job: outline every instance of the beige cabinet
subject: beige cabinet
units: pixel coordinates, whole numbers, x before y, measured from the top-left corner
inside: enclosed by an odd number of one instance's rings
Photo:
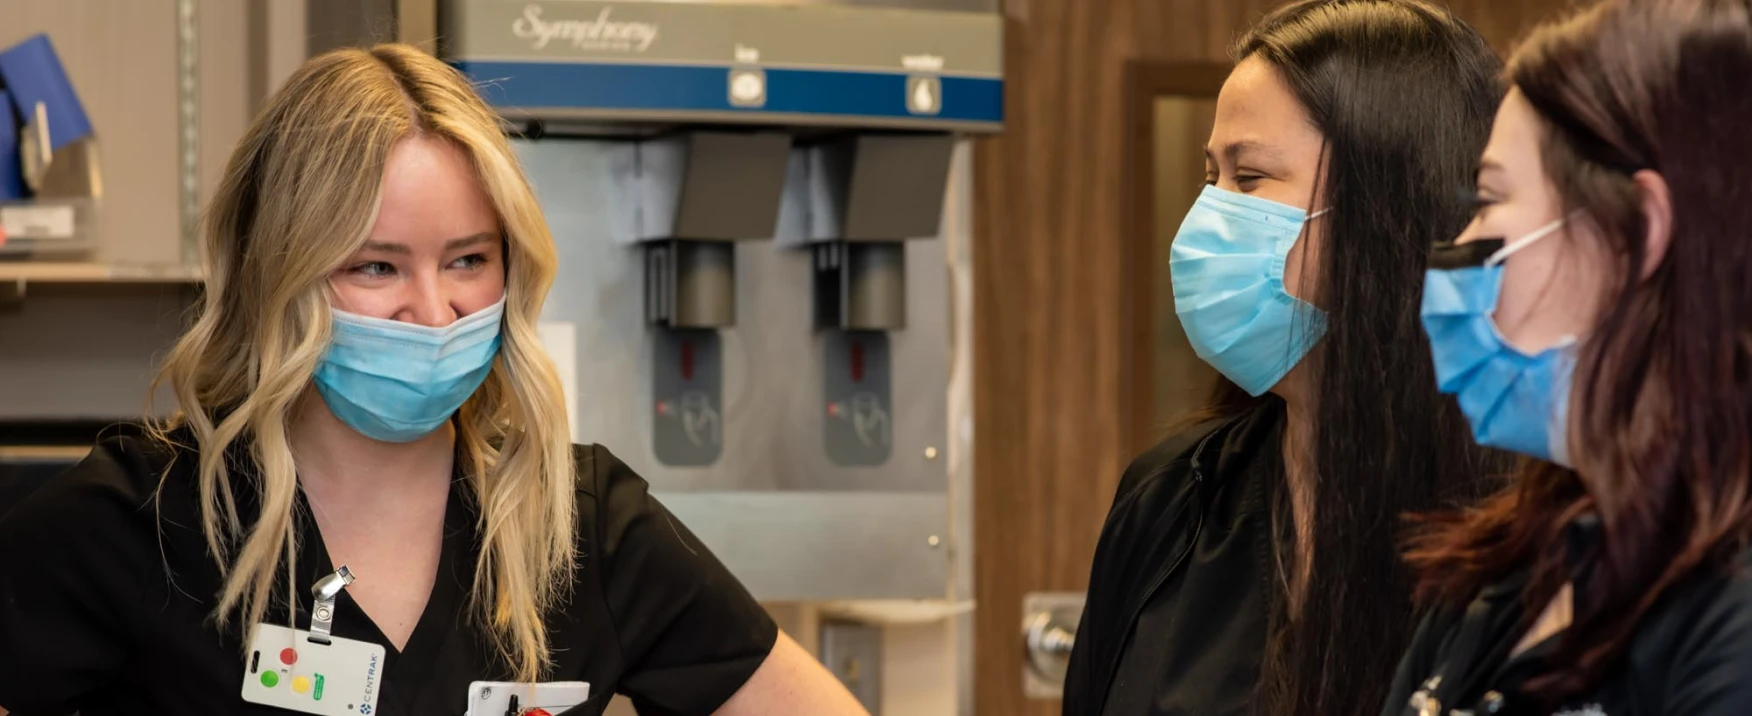
[[[184,264],[182,135],[179,107],[179,3],[175,0],[0,0],[0,48],[35,34],[48,33],[90,117],[99,139],[104,195],[96,219],[97,247],[84,264],[156,267]],[[259,48],[266,22],[252,32],[250,15],[271,12],[267,6],[287,3],[210,0],[194,3],[197,69],[196,97],[197,199],[204,203],[223,168],[224,161],[246,125],[252,102],[250,77],[265,75],[265,57]],[[39,269],[35,275],[46,277],[75,274]],[[14,274],[31,275],[15,267]]]
[[[96,248],[87,256],[0,262],[0,421],[138,417],[154,365],[177,334],[193,292],[184,286],[152,283],[168,279],[186,280],[195,274],[184,241],[183,143],[179,88],[179,0],[0,0],[0,48],[38,33],[48,33],[98,135],[104,194],[95,219]],[[301,38],[305,0],[199,0],[194,17],[197,56],[195,198],[204,204],[262,92],[251,93],[278,70],[281,77],[302,59],[301,43],[290,58],[271,58],[264,50],[286,44],[267,31],[274,13],[295,18],[298,26],[285,29]]]

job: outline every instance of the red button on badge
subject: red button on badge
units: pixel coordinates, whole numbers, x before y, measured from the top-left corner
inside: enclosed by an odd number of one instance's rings
[[[287,648],[280,652],[280,660],[287,665],[293,665],[297,660],[298,656],[296,651],[291,648]]]

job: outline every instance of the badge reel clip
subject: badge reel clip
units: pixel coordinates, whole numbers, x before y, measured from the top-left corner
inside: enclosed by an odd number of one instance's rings
[[[328,645],[332,642],[331,636],[333,627],[336,600],[341,591],[354,582],[354,577],[346,565],[342,565],[336,571],[322,578],[311,588],[314,600],[311,615],[311,621],[308,640],[313,643]]]

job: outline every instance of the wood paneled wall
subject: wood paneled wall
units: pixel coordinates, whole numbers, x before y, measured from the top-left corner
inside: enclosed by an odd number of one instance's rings
[[[1127,75],[1138,62],[1225,62],[1228,44],[1278,0],[1008,0],[1006,10],[1006,131],[975,148],[975,421],[976,700],[978,713],[993,716],[1057,714],[1058,703],[1022,699],[1021,594],[1032,591],[1079,591],[1085,588],[1090,557],[1121,471],[1132,456],[1133,402],[1150,400],[1131,387],[1133,281],[1126,279],[1133,260],[1123,233],[1127,174],[1150,160],[1126,156],[1128,124]],[[1504,50],[1534,22],[1554,15],[1567,0],[1459,0],[1451,6]]]

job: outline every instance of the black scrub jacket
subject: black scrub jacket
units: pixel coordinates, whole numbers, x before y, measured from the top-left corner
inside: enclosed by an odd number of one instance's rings
[[[1275,489],[1284,482],[1279,446],[1284,418],[1281,402],[1273,399],[1235,418],[1204,423],[1176,435],[1137,458],[1125,472],[1097,546],[1086,605],[1067,670],[1062,713],[1066,716],[1251,716],[1272,613],[1283,596],[1274,565],[1275,547],[1270,509]]]
[[[241,624],[221,632],[210,618],[222,582],[200,530],[195,456],[130,437],[100,441],[89,457],[36,493],[0,521],[0,705],[19,716],[269,715],[293,712],[243,702],[240,695],[244,671]],[[769,654],[778,636],[775,623],[718,560],[648,493],[646,482],[601,446],[576,447],[579,568],[563,611],[547,619],[556,667],[549,680],[590,682],[591,700],[566,714],[600,714],[616,691],[631,696],[642,716],[711,714],[742,686]],[[469,614],[467,599],[479,553],[473,497],[459,479],[451,491],[437,581],[405,650],[399,653],[343,591],[333,627],[337,636],[382,644],[386,651],[384,682],[376,715],[462,715],[470,682],[509,680],[507,670]],[[298,627],[308,627],[309,586],[333,568],[319,531],[299,498]],[[238,478],[239,509],[247,524],[259,510]],[[152,496],[168,463],[160,521]],[[284,624],[285,607],[277,605],[266,618]]]
[[[1561,633],[1511,657],[1512,648],[1525,637],[1529,621],[1525,596],[1530,569],[1524,567],[1482,590],[1469,605],[1438,608],[1427,614],[1399,666],[1381,716],[1746,716],[1752,713],[1752,550],[1745,550],[1729,564],[1705,568],[1666,591],[1636,625],[1625,651],[1586,694],[1552,708],[1525,694],[1528,679],[1547,669]],[[1587,517],[1568,527],[1572,574],[1581,575],[1574,583],[1585,583],[1591,544],[1597,537],[1598,523]],[[1589,596],[1579,588],[1574,599],[1586,600]]]

